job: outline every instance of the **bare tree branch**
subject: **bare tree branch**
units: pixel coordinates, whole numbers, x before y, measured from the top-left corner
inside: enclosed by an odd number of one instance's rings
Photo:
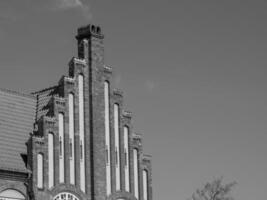
[[[197,189],[195,193],[194,192],[191,199],[194,200],[234,200],[234,198],[230,196],[230,193],[233,187],[237,184],[236,182],[232,182],[224,185],[222,182],[223,177],[222,177],[214,179],[212,182],[210,182],[206,183],[204,187],[201,189]]]

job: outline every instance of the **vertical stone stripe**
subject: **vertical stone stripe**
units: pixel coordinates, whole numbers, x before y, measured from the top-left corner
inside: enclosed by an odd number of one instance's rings
[[[111,177],[110,152],[110,120],[109,103],[109,83],[106,81],[105,80],[104,86],[104,90],[105,112],[105,139],[106,161],[106,192],[107,196],[111,194]]]
[[[79,75],[78,78],[79,96],[79,126],[80,144],[80,186],[82,191],[85,192],[85,157],[84,152],[85,154],[84,147],[84,79],[82,75]]]
[[[41,189],[43,188],[43,156],[40,152],[37,157],[37,187]]]
[[[59,146],[60,144],[59,149],[60,147],[59,152],[59,181],[60,183],[64,183],[64,168],[65,170],[64,163],[64,155],[65,157],[64,152],[64,115],[61,113],[59,113],[58,116],[58,122],[59,126],[58,124],[59,138]]]
[[[49,179],[48,183],[48,187],[50,188],[54,186],[54,137],[53,133],[49,133],[48,136],[48,179]]]
[[[69,148],[70,154],[69,152],[70,168],[70,184],[75,184],[75,161],[74,142],[74,96],[71,92],[69,95],[69,146],[70,144]]]
[[[118,104],[114,104],[114,125],[115,143],[115,156],[116,172],[116,190],[120,190],[120,147],[119,143],[120,139],[119,126],[119,106]]]
[[[125,169],[124,167],[125,173],[125,191],[129,192],[130,190],[129,169],[129,146],[128,142],[129,138],[129,128],[126,126],[124,126],[124,147],[125,163]]]
[[[148,200],[148,174],[147,170],[143,170],[143,200]]]
[[[138,200],[139,198],[139,177],[138,170],[139,172],[138,167],[138,151],[139,150],[135,149],[133,151],[134,156],[133,154],[134,162],[134,195]]]

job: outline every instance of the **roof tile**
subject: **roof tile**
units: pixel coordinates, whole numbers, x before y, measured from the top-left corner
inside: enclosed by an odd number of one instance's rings
[[[3,169],[14,170],[18,171],[27,172],[26,165],[23,159],[23,154],[27,153],[26,143],[29,137],[29,133],[33,132],[33,124],[35,120],[36,106],[36,100],[34,96],[11,91],[2,89],[0,89],[0,168]]]

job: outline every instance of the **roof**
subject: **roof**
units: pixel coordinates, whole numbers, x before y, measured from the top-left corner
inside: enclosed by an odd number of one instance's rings
[[[37,92],[34,92],[33,95],[36,96],[37,100],[36,111],[36,121],[38,121],[41,117],[46,115],[48,112],[48,106],[47,106],[51,98],[58,93],[58,87],[56,86],[54,86]]]
[[[36,99],[33,95],[29,95],[11,91],[4,89],[0,89],[0,168],[13,171],[27,172],[25,159],[27,154],[27,150],[26,143],[29,139],[29,135],[33,130],[33,125],[35,120],[36,106]]]

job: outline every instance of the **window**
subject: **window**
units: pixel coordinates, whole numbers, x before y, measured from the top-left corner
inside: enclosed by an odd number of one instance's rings
[[[12,189],[7,189],[0,193],[0,199],[4,199],[4,200],[8,199],[21,200],[25,200],[25,198],[23,194],[16,190]]]
[[[73,159],[73,149],[72,148],[73,146],[71,138],[70,141],[69,145],[70,151],[70,159]]]
[[[59,154],[61,158],[62,156],[62,137],[60,137],[59,145],[60,147],[60,151]]]
[[[70,193],[66,192],[63,192],[58,194],[52,199],[55,200],[78,200],[80,199],[76,196]]]
[[[80,159],[83,160],[83,145],[81,141],[80,146]]]
[[[105,148],[105,152],[106,156],[105,154],[106,161],[106,165],[109,166],[110,163],[109,158],[109,153],[107,145]]]

